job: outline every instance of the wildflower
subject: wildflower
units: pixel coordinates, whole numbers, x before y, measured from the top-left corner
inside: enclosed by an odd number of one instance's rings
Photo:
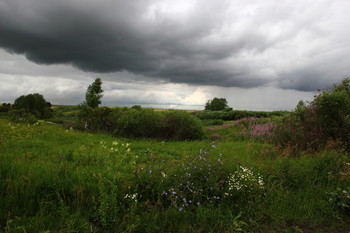
[[[161,174],[165,179],[167,176],[162,170]]]
[[[116,145],[114,146],[118,145],[118,142],[117,141],[113,141],[112,144],[112,145]]]

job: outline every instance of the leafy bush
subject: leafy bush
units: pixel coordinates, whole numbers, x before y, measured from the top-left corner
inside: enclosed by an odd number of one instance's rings
[[[126,109],[121,113],[120,117],[117,121],[117,126],[114,132],[115,135],[127,137],[151,137],[155,138],[160,136],[160,131],[163,125],[162,115],[150,109],[134,108],[129,108],[131,109]]]
[[[320,92],[309,105],[305,106],[304,102],[300,102],[293,113],[283,119],[276,128],[275,133],[274,142],[281,147],[291,147],[294,152],[302,150],[307,150],[318,151],[330,145],[345,148],[346,150],[350,150],[350,134],[348,133],[350,129],[350,79],[344,79],[340,84],[336,85],[331,89]]]
[[[140,107],[124,108],[117,108],[113,109],[106,107],[93,108],[82,106],[78,116],[78,128],[88,130],[94,132],[100,131],[104,132],[111,133],[117,136],[139,138],[156,138],[182,140],[188,140],[198,139],[203,136],[203,128],[201,122],[194,116],[184,111],[176,110],[172,110],[161,112],[157,112],[152,109],[144,109]]]
[[[16,99],[13,105],[12,106],[10,113],[12,119],[18,121],[26,121],[26,120],[35,122],[35,118],[40,119],[44,119],[48,118],[52,115],[51,104],[51,103],[46,101],[43,95],[37,93],[33,93],[35,94],[23,95]]]
[[[4,104],[0,105],[0,112],[8,112],[10,110],[11,106],[11,104],[7,103],[2,103]]]
[[[190,139],[190,140],[202,138],[204,133],[202,125],[200,121],[194,116],[184,111],[178,110],[170,110],[162,112],[164,119],[164,126],[162,129],[162,133],[163,137],[171,139],[182,140]]]
[[[114,127],[112,115],[112,109],[107,107],[92,108],[90,107],[84,106],[80,106],[80,110],[78,114],[78,128],[83,129],[85,129],[94,132],[100,131],[104,131],[110,133],[113,131]]]

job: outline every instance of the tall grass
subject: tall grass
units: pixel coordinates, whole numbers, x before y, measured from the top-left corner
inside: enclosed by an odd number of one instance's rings
[[[91,134],[70,130],[66,130],[54,124],[43,122],[34,125],[14,124],[0,118],[0,231],[7,232],[235,232],[239,231],[254,232],[277,232],[285,229],[310,228],[321,226],[326,229],[340,225],[349,220],[347,207],[342,208],[332,198],[347,204],[348,198],[335,190],[343,190],[350,185],[349,155],[334,151],[326,151],[312,155],[305,154],[295,158],[282,157],[273,146],[259,141],[204,140],[187,142],[183,141],[135,140],[116,138],[101,134]]]

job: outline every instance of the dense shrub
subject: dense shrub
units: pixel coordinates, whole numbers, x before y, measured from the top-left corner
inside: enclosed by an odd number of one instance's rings
[[[157,112],[152,109],[144,109],[138,106],[135,106],[131,108],[117,108],[113,109],[106,107],[92,108],[82,105],[78,117],[78,124],[79,128],[88,130],[94,132],[100,131],[110,133],[117,136],[137,138],[156,138],[182,140],[188,140],[198,139],[203,136],[203,130],[201,122],[194,116],[184,111],[176,110],[172,110],[161,112]]]
[[[155,138],[160,136],[160,131],[163,125],[162,115],[156,112],[151,109],[144,109],[135,107],[135,108],[126,109],[120,114],[120,118],[117,121],[117,126],[114,132],[115,135],[129,137],[151,137]]]
[[[78,114],[78,128],[83,129],[85,129],[93,132],[102,131],[110,133],[112,132],[114,128],[112,114],[112,109],[107,107],[92,108],[90,107],[84,106],[82,105]]]
[[[203,130],[201,122],[194,116],[184,111],[176,110],[169,110],[164,112],[160,112],[164,115],[164,126],[162,130],[164,138],[169,138],[178,140],[193,139],[198,139],[203,137]]]
[[[10,110],[11,106],[11,104],[9,103],[2,103],[4,104],[0,105],[0,112],[8,112]]]
[[[300,102],[293,113],[283,119],[276,128],[274,142],[281,147],[289,147],[294,152],[302,150],[310,150],[315,151],[323,149],[327,147],[345,148],[346,150],[350,150],[350,145],[349,141],[350,137],[349,133],[350,127],[350,79],[345,79],[339,84],[334,86],[332,89],[319,92],[315,97],[313,101],[307,105],[302,102]]]
[[[10,114],[12,119],[18,121],[37,121],[34,119],[45,119],[49,118],[52,114],[51,106],[52,106],[50,102],[47,102],[43,96],[43,95],[37,93],[33,93],[35,94],[23,95],[16,99],[14,103],[11,108]]]

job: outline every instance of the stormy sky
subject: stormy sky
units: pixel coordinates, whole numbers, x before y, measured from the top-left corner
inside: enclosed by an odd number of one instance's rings
[[[38,92],[53,104],[77,104],[83,101],[86,88],[97,76],[103,80],[104,97],[102,104],[112,106],[127,106],[137,104],[147,107],[202,109],[206,101],[214,97],[227,98],[230,106],[236,109],[259,110],[292,110],[300,99],[311,100],[317,89],[328,88],[350,75],[350,28],[350,0],[334,0],[304,1],[280,0],[134,0],[0,0],[0,102],[12,102],[20,95]]]

